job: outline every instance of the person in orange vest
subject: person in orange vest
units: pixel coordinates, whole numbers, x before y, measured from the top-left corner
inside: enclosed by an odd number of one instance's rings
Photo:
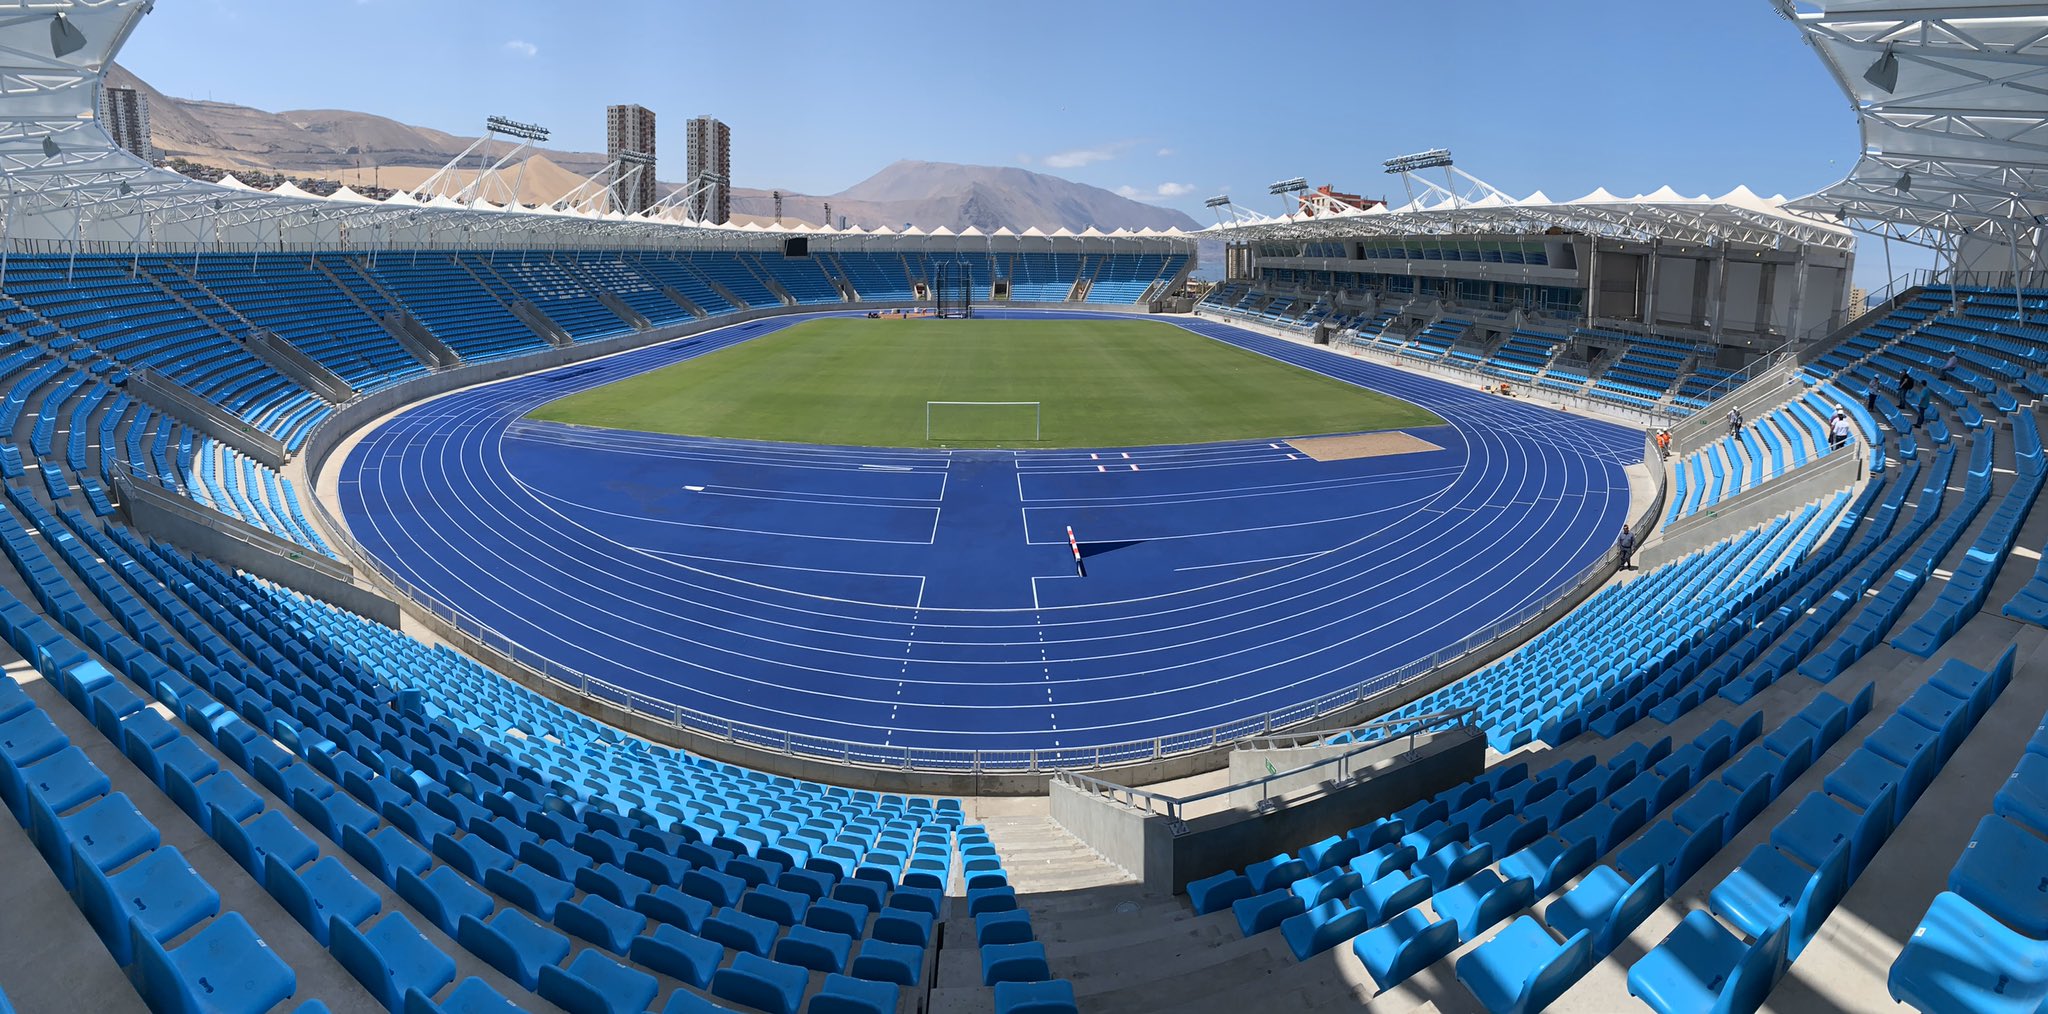
[[[1661,456],[1668,457],[1672,437],[1667,429],[1660,431],[1656,436],[1655,441]]]

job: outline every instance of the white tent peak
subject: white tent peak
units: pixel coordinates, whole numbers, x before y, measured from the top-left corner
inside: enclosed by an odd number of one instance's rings
[[[1603,187],[1598,187],[1592,192],[1570,203],[1577,204],[1612,203],[1616,203],[1621,200]]]

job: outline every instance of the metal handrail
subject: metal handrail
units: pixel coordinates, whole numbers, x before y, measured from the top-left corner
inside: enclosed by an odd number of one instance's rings
[[[1072,771],[1058,771],[1053,778],[1079,790],[1106,797],[1121,804],[1182,821],[1189,805],[1232,794],[1255,787],[1259,789],[1261,802],[1271,798],[1271,784],[1332,766],[1339,768],[1334,780],[1341,781],[1351,777],[1350,762],[1362,754],[1374,750],[1398,739],[1398,735],[1363,742],[1341,754],[1312,761],[1300,766],[1185,796],[1179,796],[1132,787]],[[1375,721],[1358,727],[1400,728],[1409,741],[1408,754],[1415,753],[1415,737],[1424,732],[1461,724],[1478,710],[1476,706],[1465,707],[1403,719]],[[1250,748],[1255,739],[1239,744],[1240,748]],[[1307,735],[1327,737],[1335,732]]]

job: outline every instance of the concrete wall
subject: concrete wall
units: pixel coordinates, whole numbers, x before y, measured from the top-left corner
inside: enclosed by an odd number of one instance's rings
[[[1484,770],[1486,750],[1485,736],[1473,727],[1440,733],[1419,745],[1416,755],[1399,749],[1358,770],[1347,780],[1322,783],[1322,790],[1305,798],[1277,799],[1264,808],[1233,808],[1180,823],[1057,781],[1050,786],[1051,814],[1068,832],[1151,888],[1164,892],[1181,892],[1188,882],[1269,858],[1275,853],[1342,832],[1473,778]]]
[[[1666,527],[1654,544],[1646,546],[1638,555],[1638,566],[1645,568],[1660,566],[1841,489],[1864,481],[1869,449],[1858,441],[1851,444],[1801,468],[1793,470]]]
[[[1805,392],[1806,387],[1795,380],[1800,368],[1796,359],[1786,357],[1692,416],[1671,425],[1673,457],[1683,456],[1709,444],[1726,433],[1726,415],[1731,407],[1739,409],[1746,420],[1753,420]]]
[[[168,494],[155,496],[135,483],[117,482],[123,519],[132,527],[150,537],[177,545],[191,552],[278,583],[396,628],[401,620],[398,602],[348,580],[348,565],[309,555],[311,551],[287,542],[289,552],[246,535],[239,537],[232,529],[243,524],[223,515],[204,517],[195,509],[179,509]]]

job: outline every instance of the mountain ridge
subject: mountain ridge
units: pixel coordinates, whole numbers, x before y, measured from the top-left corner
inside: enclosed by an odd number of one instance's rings
[[[117,63],[108,70],[107,86],[135,88],[149,100],[152,143],[167,156],[230,171],[282,173],[404,189],[418,186],[475,139],[368,113],[336,109],[266,111],[234,103],[169,97]],[[1042,229],[1197,229],[1197,222],[1182,212],[1128,199],[1105,189],[1015,167],[900,160],[832,195],[800,194],[783,187],[783,222],[825,224],[824,205],[831,204],[833,220],[866,228],[916,226],[922,229]],[[603,170],[607,159],[600,153],[533,147],[520,201],[553,201],[579,180]],[[735,221],[772,221],[775,208],[771,189],[733,187],[731,200]],[[666,195],[678,185],[664,182],[657,189]]]

